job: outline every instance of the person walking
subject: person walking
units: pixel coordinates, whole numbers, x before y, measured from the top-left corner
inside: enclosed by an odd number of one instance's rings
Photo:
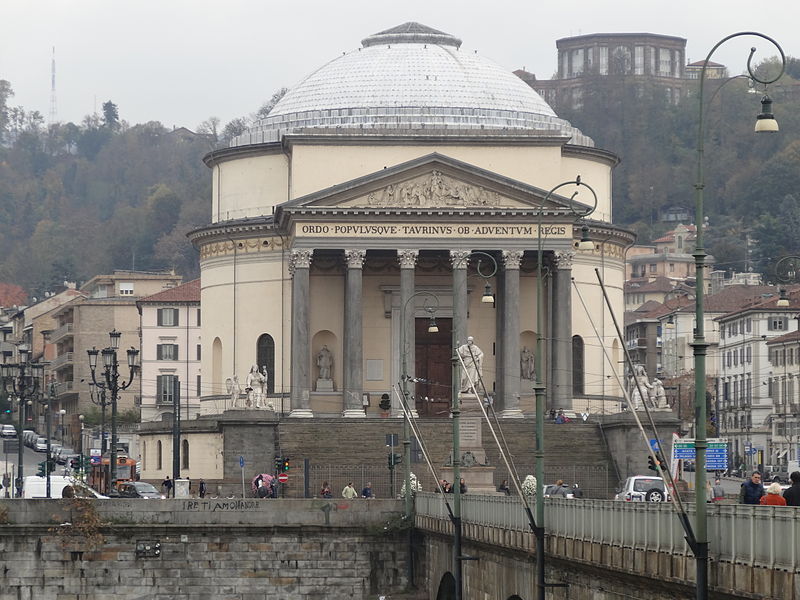
[[[332,492],[328,482],[324,481],[321,488],[319,493],[320,497],[325,498],[332,498]]]
[[[717,477],[713,486],[712,487],[712,501],[715,503],[719,502],[725,498],[725,492],[722,486],[721,481],[719,477]]]
[[[787,501],[781,494],[781,485],[777,482],[772,482],[767,489],[765,495],[760,498],[759,504],[763,505],[782,506],[787,506]]]
[[[205,481],[201,478],[199,482],[198,493],[199,491],[199,497],[201,498],[205,498],[206,494],[207,488]]]
[[[758,471],[754,471],[751,476],[750,479],[742,483],[739,494],[739,503],[755,505],[759,504],[761,497],[766,493],[761,482],[761,475]]]
[[[784,491],[783,496],[786,501],[786,506],[800,506],[800,471],[795,471],[790,474],[791,487]]]
[[[166,497],[171,497],[171,492],[173,488],[173,483],[169,476],[170,475],[166,475],[164,480],[162,482],[161,486],[164,493]]]
[[[467,493],[468,489],[464,478],[460,478],[459,487],[460,494],[464,494]]]
[[[350,482],[342,489],[342,497],[346,499],[353,499],[358,497],[358,493],[354,488],[352,482]]]

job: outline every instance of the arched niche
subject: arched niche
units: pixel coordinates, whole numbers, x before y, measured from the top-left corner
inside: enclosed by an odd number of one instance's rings
[[[534,331],[528,330],[523,330],[520,334],[520,348],[521,358],[526,348],[534,357],[536,354],[536,349],[537,335]],[[520,373],[522,377],[524,375],[522,367],[522,360],[520,360]]]
[[[273,338],[269,333],[264,333],[257,339],[257,346],[256,350],[257,364],[258,368],[266,367],[267,373],[267,394],[273,394],[275,387],[275,343]]]
[[[317,365],[318,356],[322,348],[326,345],[331,354],[333,363],[331,367],[331,376],[333,379],[333,389],[336,390],[336,376],[340,371],[339,366],[342,358],[339,349],[338,339],[335,334],[328,330],[320,330],[312,337],[311,352],[311,378],[312,382],[316,382],[319,376],[319,368]],[[316,383],[313,384],[315,391],[323,391],[316,389]]]
[[[222,342],[218,336],[213,340],[212,347],[212,377],[211,386],[212,394],[222,394],[224,389],[222,373],[222,353],[223,349]]]
[[[442,577],[439,584],[436,600],[455,600],[456,596],[456,583],[454,577],[450,572],[446,572]]]

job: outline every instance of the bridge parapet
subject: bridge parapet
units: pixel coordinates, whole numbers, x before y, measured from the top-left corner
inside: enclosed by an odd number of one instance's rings
[[[691,583],[695,577],[694,559],[671,504],[631,503],[600,500],[572,500],[548,498],[545,502],[546,552],[552,556],[668,581]],[[800,595],[785,596],[785,590],[795,588],[800,581],[796,574],[800,566],[800,515],[797,508],[719,504],[708,507],[708,524],[711,585],[723,593],[768,594],[773,590],[777,597],[796,598]],[[536,546],[522,506],[517,498],[472,495],[466,494],[461,500],[463,536],[475,541],[533,553]],[[421,529],[446,535],[453,533],[441,495],[421,492],[416,499],[416,525]],[[689,507],[690,520],[694,521],[693,507]]]

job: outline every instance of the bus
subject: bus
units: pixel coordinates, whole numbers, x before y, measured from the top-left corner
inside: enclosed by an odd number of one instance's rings
[[[108,481],[110,456],[103,456],[100,463],[92,464],[90,472],[88,473],[87,482],[93,488],[102,492],[109,491],[110,481]],[[123,454],[117,455],[116,476],[116,481],[120,482],[135,481],[137,473],[137,464],[135,460]]]

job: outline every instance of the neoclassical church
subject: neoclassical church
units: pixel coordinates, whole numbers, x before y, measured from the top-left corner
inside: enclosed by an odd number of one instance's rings
[[[287,92],[271,112],[228,146],[204,157],[213,174],[212,223],[189,234],[200,255],[203,353],[201,413],[209,415],[224,411],[233,384],[244,388],[251,367],[266,367],[265,392],[278,413],[292,417],[369,417],[387,413],[378,405],[388,397],[393,415],[400,414],[397,393],[403,371],[413,379],[411,392],[419,416],[449,416],[453,349],[471,336],[483,353],[483,379],[501,416],[512,418],[533,414],[533,386],[530,356],[540,336],[544,343],[542,362],[548,407],[579,411],[617,411],[621,394],[611,371],[623,358],[598,282],[597,269],[620,316],[623,311],[624,256],[633,234],[612,224],[611,176],[618,159],[557,115],[537,93],[509,71],[462,45],[458,37],[415,23],[409,23],[363,38],[360,46],[330,60]],[[578,242],[588,236],[594,249],[580,250]],[[579,177],[585,186],[562,185]],[[544,300],[537,305],[537,284]]]

